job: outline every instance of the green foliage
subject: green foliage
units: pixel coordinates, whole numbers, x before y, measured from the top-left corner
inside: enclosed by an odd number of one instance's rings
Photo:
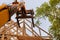
[[[49,31],[50,31],[50,32],[56,40],[60,40],[60,8],[56,7],[56,4],[57,6],[60,2],[60,0],[50,0],[49,3],[49,4],[45,2],[46,3],[44,3],[39,7],[37,8],[36,13],[36,17],[45,17],[45,16],[49,18],[49,20],[51,23],[52,24]]]
[[[60,1],[60,0],[50,0],[49,2],[51,6],[56,6]]]
[[[60,40],[60,19],[55,19],[55,20],[52,25],[50,29],[51,35],[52,33],[55,39],[56,37],[56,40]]]
[[[50,7],[46,2],[39,7],[41,8],[37,8],[36,13],[37,11],[36,16],[43,16],[41,15],[45,16],[46,12],[47,14],[50,10]],[[45,13],[45,14],[44,14],[44,13]]]

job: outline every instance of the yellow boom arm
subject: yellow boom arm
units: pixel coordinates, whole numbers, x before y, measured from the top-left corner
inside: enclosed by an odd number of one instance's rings
[[[0,27],[2,27],[9,19],[9,14],[8,9],[4,9],[2,8],[6,7],[5,3],[4,5],[1,5],[0,8]],[[3,10],[2,11],[2,9],[3,9]]]

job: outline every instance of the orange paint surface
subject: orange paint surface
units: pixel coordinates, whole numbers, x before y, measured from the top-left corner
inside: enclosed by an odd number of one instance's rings
[[[9,19],[9,14],[8,9],[6,9],[0,12],[0,27],[2,27]]]

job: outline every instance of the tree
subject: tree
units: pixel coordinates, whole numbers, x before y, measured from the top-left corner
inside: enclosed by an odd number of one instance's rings
[[[46,2],[41,5],[41,6],[37,8],[36,13],[36,17],[39,17],[37,16],[41,17],[45,17],[45,16],[49,18],[49,20],[51,23],[52,24],[49,31],[50,31],[50,32],[56,40],[60,40],[60,8],[57,6],[60,6],[60,0],[50,0],[49,3],[46,3]]]

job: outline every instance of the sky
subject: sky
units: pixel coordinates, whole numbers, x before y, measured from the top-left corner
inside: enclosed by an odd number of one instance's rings
[[[23,0],[25,1],[26,9],[29,9],[27,10],[32,9],[34,10],[35,13],[37,7],[40,7],[42,3],[43,5],[44,2],[48,2],[50,0]],[[51,25],[49,21],[48,22],[48,18],[44,19],[42,18],[40,19],[41,23],[40,25],[42,29],[46,30],[48,33],[49,26]],[[11,3],[15,0],[0,0],[0,6],[2,3],[9,4]],[[15,16],[16,15],[12,16],[12,19],[15,20]],[[45,35],[44,32],[43,35]],[[21,0],[17,0],[19,1]]]

